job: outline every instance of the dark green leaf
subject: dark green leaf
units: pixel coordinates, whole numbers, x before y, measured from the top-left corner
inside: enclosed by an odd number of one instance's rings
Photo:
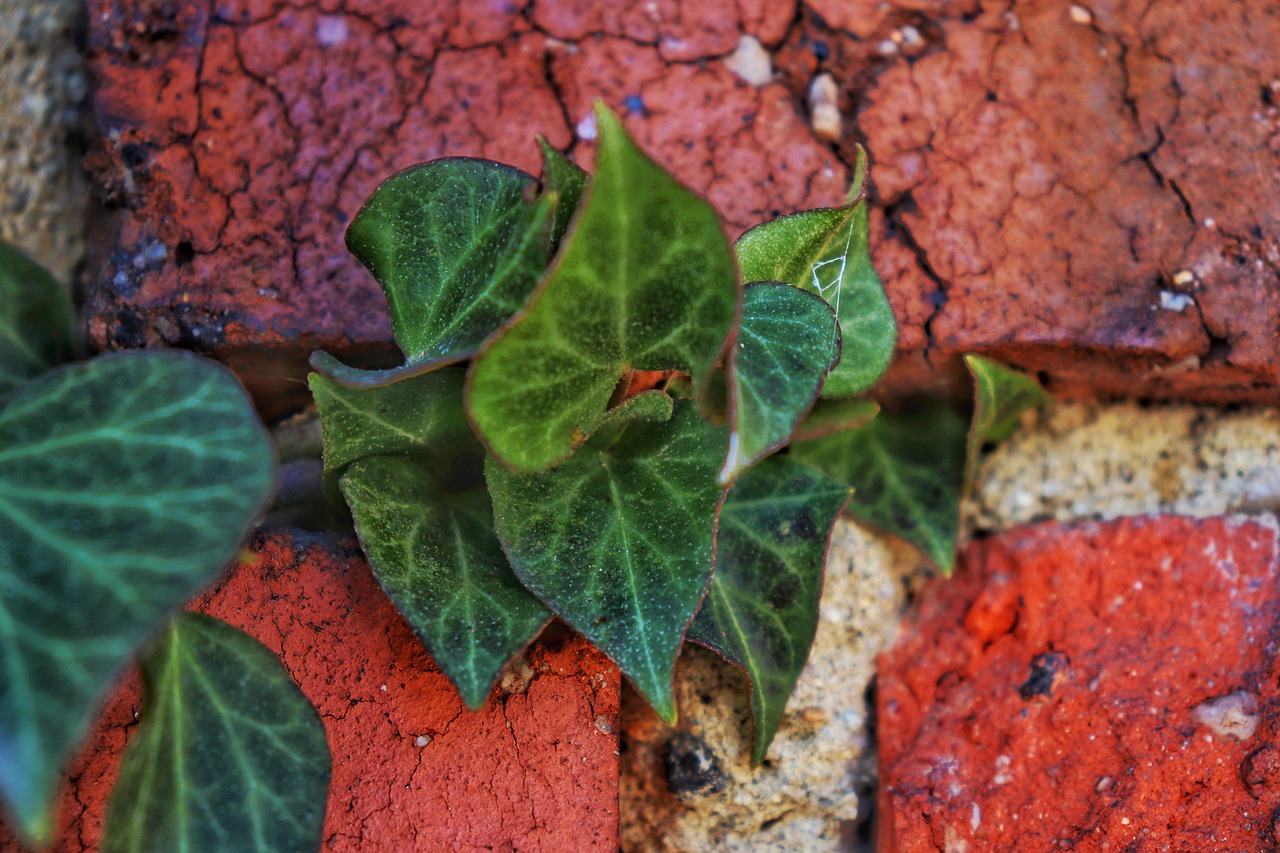
[[[672,419],[665,423],[632,423],[618,434],[600,435],[561,466],[540,474],[515,474],[490,456],[485,474],[493,500],[498,533],[519,579],[562,618],[614,660],[665,721],[673,722],[676,714],[671,675],[686,627],[698,608],[712,570],[715,519],[721,496],[714,477],[727,449],[726,430],[705,424],[690,401],[679,401]]]
[[[572,218],[580,203],[589,181],[588,174],[556,149],[544,137],[539,137],[538,141],[543,157],[543,178],[544,192],[554,196],[554,210],[550,234],[550,252],[554,253],[568,229]]]
[[[719,360],[736,314],[739,295],[732,256],[713,207],[676,182],[635,147],[616,116],[598,104],[599,143],[596,175],[582,209],[546,282],[523,315],[492,342],[473,365],[468,394],[470,416],[492,453],[510,467],[526,472],[545,469],[569,456],[596,428],[621,376],[630,369],[684,371],[692,376],[701,393]]]
[[[745,288],[743,311],[731,368],[736,398],[735,429],[731,436],[729,457],[719,479],[725,485],[764,456],[784,445],[807,412],[812,408],[828,372],[839,362],[841,351],[840,333],[832,308],[819,297],[790,285],[774,282],[759,282]]]
[[[871,261],[869,249],[868,204],[862,199],[841,207],[806,211],[758,225],[742,235],[735,246],[744,281],[777,280],[807,289],[825,298],[835,308],[843,338],[843,358],[827,379],[821,395],[831,398],[854,396],[870,387],[890,365],[896,342],[896,323],[884,289]],[[860,174],[854,190],[860,190],[863,179]],[[861,191],[850,192],[855,199],[861,199]]]
[[[826,554],[831,530],[850,492],[848,487],[786,457],[771,457],[743,475],[728,494],[720,514],[715,570],[705,603],[689,629],[687,638],[713,649],[746,670],[752,682],[751,704],[755,723],[752,762],[761,763],[779,725],[787,701],[804,666],[816,632]]]
[[[0,240],[0,396],[71,357],[74,349],[73,310],[67,291],[42,267],[11,246]]]
[[[534,179],[520,170],[483,160],[447,158],[415,166],[394,175],[378,187],[353,220],[345,236],[349,250],[370,270],[387,296],[395,340],[406,355],[406,368],[414,372],[471,357],[484,339],[522,306],[548,265],[547,240],[551,216],[551,200],[530,201]],[[349,370],[334,379],[354,380],[357,374]],[[367,382],[387,381],[375,373]]]
[[[551,618],[550,612],[516,579],[495,533],[489,495],[482,486],[453,495],[440,489],[431,470],[408,459],[384,456],[364,459],[351,464],[342,480],[342,490],[351,509],[362,546],[382,587],[415,631],[441,669],[457,687],[465,703],[473,709],[482,706],[505,665],[533,639]]]
[[[81,738],[98,700],[157,621],[207,583],[225,566],[273,488],[273,459],[270,443],[244,392],[230,372],[205,358],[169,351],[108,355],[51,371],[13,393],[0,407],[0,722],[0,787],[27,838],[41,838],[50,830],[50,807],[63,763]]]
[[[168,853],[175,850],[208,853],[314,853],[322,843],[326,796],[330,778],[330,756],[321,719],[277,658],[254,638],[209,616],[188,613],[174,619],[143,662],[144,708],[139,729],[125,751],[120,776],[107,808],[103,853]]]
[[[953,567],[959,520],[959,504],[964,476],[966,429],[963,419],[947,408],[934,406],[906,415],[881,414],[868,425],[792,446],[791,455],[855,489],[848,510],[855,518],[883,531],[899,536],[916,547],[947,575]]]
[[[976,355],[965,355],[965,362],[974,380],[975,386],[974,412],[967,445],[967,476],[971,477],[976,469],[977,460],[984,445],[1003,441],[1017,428],[1020,416],[1027,409],[1045,404],[1052,399],[1032,376],[1007,368],[992,360]]]
[[[870,422],[880,411],[879,405],[874,401],[860,398],[850,398],[837,400],[819,400],[807,417],[803,420],[792,437],[793,442],[815,440],[845,430],[862,426]]]
[[[405,379],[386,386],[358,389],[343,386],[315,373],[308,380],[322,421],[326,483],[333,489],[348,465],[361,458],[384,455],[409,456],[427,465],[444,480],[456,481],[455,492],[478,482],[484,452],[466,420],[461,401],[465,373],[460,369],[450,368]],[[467,471],[473,473],[468,484]]]

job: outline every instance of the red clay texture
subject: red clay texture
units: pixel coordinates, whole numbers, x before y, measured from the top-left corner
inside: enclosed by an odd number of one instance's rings
[[[878,705],[881,760],[880,849],[902,851],[1056,850],[1097,851],[1272,851],[1280,841],[1280,675],[1274,657],[1280,634],[1280,561],[1274,517],[1194,519],[1175,517],[1136,518],[1071,527],[1049,524],[1016,530],[971,546],[954,578],[928,584],[899,644],[879,662]]]
[[[89,160],[103,202],[112,211],[94,238],[88,289],[91,339],[99,347],[176,344],[215,353],[241,371],[270,415],[304,402],[304,356],[317,346],[370,362],[392,358],[384,300],[341,244],[344,225],[380,179],[411,163],[445,155],[482,155],[536,171],[535,132],[591,163],[591,99],[601,96],[620,112],[643,146],[720,209],[733,236],[761,219],[842,199],[856,141],[868,145],[874,165],[874,254],[902,327],[898,378],[910,388],[950,383],[956,353],[978,349],[1045,373],[1058,390],[1198,399],[1280,399],[1280,53],[1280,12],[1266,0],[1154,0],[1148,3],[981,0],[637,0],[612,5],[572,0],[409,3],[362,0],[91,0],[89,44],[100,140]],[[837,136],[810,127],[808,95],[816,74],[831,73],[845,119]],[[755,86],[731,71],[728,59],[748,35],[764,46],[776,74]]]
[[[354,544],[261,530],[253,538],[245,560],[193,606],[249,632],[278,655],[322,717],[333,758],[333,771],[322,850],[399,853],[406,850],[517,851],[616,850],[619,678],[616,669],[579,637],[538,642],[505,678],[485,709],[469,713],[380,590]],[[117,773],[120,753],[141,708],[138,680],[131,676],[106,705],[99,726],[73,767],[60,804],[65,829],[53,849],[57,853],[99,850],[106,802]],[[0,825],[0,851],[20,851],[13,837]]]

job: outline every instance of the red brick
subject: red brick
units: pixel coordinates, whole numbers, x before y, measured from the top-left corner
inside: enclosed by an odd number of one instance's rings
[[[534,851],[617,850],[617,737],[620,682],[617,670],[584,641],[574,635],[535,644],[527,654],[530,680],[514,679],[479,712],[469,712],[379,588],[353,543],[259,530],[250,544],[251,555],[194,606],[252,634],[278,655],[323,719],[333,759],[333,775],[326,815],[324,851],[361,851],[517,849]],[[98,850],[106,801],[118,770],[118,757],[134,726],[140,705],[138,681],[132,675],[105,706],[100,725],[71,771],[72,781],[61,800],[65,830],[53,849],[57,853]],[[16,842],[0,827],[0,850],[18,850]]]
[[[879,662],[880,849],[906,852],[950,850],[1262,850],[1278,844],[1271,818],[1279,806],[1280,674],[1273,659],[1280,630],[1280,562],[1275,519],[1160,517],[1024,528],[976,543],[965,555],[954,579],[928,583],[898,645]],[[1203,721],[1210,702],[1235,694],[1257,730],[1242,739],[1215,731]]]
[[[875,166],[875,257],[902,327],[896,379],[906,390],[953,385],[958,352],[982,351],[1043,373],[1063,393],[1280,402],[1280,74],[1280,18],[1265,0],[1090,4],[1092,23],[1075,23],[1065,1],[1029,0],[1008,11],[964,0],[814,1],[806,7],[752,0],[637,0],[613,6],[568,0],[409,3],[360,0],[178,2],[90,0],[90,56],[101,141],[89,159],[102,199],[112,211],[93,239],[88,290],[91,340],[98,347],[174,344],[208,351],[237,367],[271,416],[305,402],[305,356],[317,347],[368,363],[394,361],[383,297],[341,245],[345,223],[380,179],[410,163],[446,155],[485,156],[537,170],[532,134],[541,132],[589,164],[589,102],[605,96],[654,155],[718,206],[732,235],[762,219],[842,198],[856,139],[867,143]],[[840,84],[847,134],[834,147],[816,139],[805,122],[805,90],[818,70],[831,71]],[[779,81],[757,89],[736,78],[721,61],[745,33],[774,48]]]

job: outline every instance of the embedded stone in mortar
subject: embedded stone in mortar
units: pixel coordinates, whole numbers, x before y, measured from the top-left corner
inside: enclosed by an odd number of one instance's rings
[[[902,578],[918,570],[920,561],[911,550],[841,520],[834,533],[814,646],[765,763],[757,770],[750,767],[751,719],[746,675],[705,649],[687,645],[675,680],[681,718],[679,732],[664,725],[632,694],[624,708],[620,817],[622,850],[813,851],[834,849],[847,825],[864,815],[859,792],[869,790],[874,763],[867,723],[866,695],[877,657],[894,639],[904,598]]]

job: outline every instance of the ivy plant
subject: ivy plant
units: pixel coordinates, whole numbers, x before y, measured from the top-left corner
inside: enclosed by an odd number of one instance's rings
[[[542,179],[493,162],[462,158],[437,160],[402,171],[379,186],[346,231],[347,244],[385,291],[403,366],[367,372],[316,352],[310,382],[323,425],[326,484],[345,501],[375,576],[471,708],[482,705],[505,666],[557,615],[608,655],[664,721],[676,721],[673,670],[685,640],[705,645],[748,671],[755,724],[752,758],[763,760],[814,638],[828,541],[841,510],[912,542],[944,572],[953,566],[960,498],[979,446],[1000,436],[1021,408],[1039,400],[1026,380],[988,361],[970,362],[980,387],[977,416],[968,432],[960,416],[942,407],[881,415],[865,394],[887,369],[897,341],[893,313],[869,256],[865,153],[845,205],[786,216],[751,229],[731,246],[712,208],[643,153],[611,110],[597,104],[598,149],[592,177],[542,141]]]
[[[245,392],[227,369],[193,354],[173,351],[121,352],[68,364],[76,349],[72,306],[63,288],[33,261],[0,242],[0,798],[24,840],[47,844],[55,827],[54,800],[68,759],[84,736],[96,708],[132,658],[150,645],[144,669],[147,691],[140,730],[128,750],[106,828],[105,850],[314,850],[319,840],[321,810],[292,807],[301,792],[324,797],[329,759],[318,717],[274,658],[248,636],[206,617],[173,618],[172,613],[225,567],[273,489],[273,450]],[[306,785],[280,769],[291,762],[305,765]],[[254,845],[244,843],[245,827],[254,827]]]

